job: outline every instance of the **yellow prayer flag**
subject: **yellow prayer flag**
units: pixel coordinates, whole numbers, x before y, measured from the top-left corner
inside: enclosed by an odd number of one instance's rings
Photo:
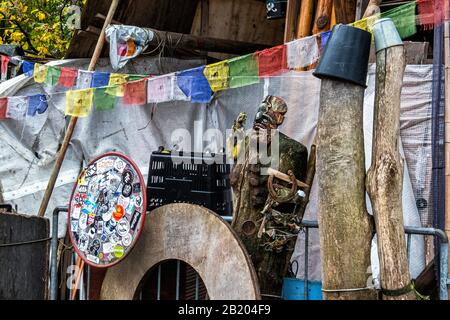
[[[367,18],[365,18],[361,20],[358,20],[352,23],[351,26],[364,30],[367,30]]]
[[[124,74],[111,73],[110,76],[108,86],[114,86],[113,88],[115,89],[111,90],[106,90],[109,91],[114,92],[114,95],[117,96],[122,97],[124,94],[123,84],[127,82],[128,78],[128,75]]]
[[[229,68],[228,61],[222,61],[217,63],[206,66],[204,70],[204,74],[209,83],[211,88],[214,92],[222,90],[229,88]]]
[[[46,80],[48,66],[42,64],[36,63],[35,62],[34,69],[34,81],[37,83],[44,83]]]
[[[67,115],[79,117],[84,117],[88,116],[91,110],[93,98],[93,89],[75,90],[71,90],[66,92],[66,99],[65,114]]]

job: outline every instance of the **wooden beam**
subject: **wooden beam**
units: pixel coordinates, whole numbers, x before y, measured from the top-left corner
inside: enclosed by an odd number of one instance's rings
[[[317,5],[314,23],[314,26],[312,32],[314,34],[329,30],[331,22],[331,17],[333,4],[333,0],[319,0]]]
[[[334,4],[336,16],[336,23],[348,24],[355,21],[356,5],[356,0],[346,0],[344,1],[340,0],[334,0]]]
[[[314,18],[314,12],[315,4],[314,0],[302,0],[301,2],[300,13],[297,26],[297,38],[302,38],[311,35],[312,22]]]
[[[296,28],[300,7],[300,0],[288,0],[287,7],[285,24],[284,43],[294,40],[296,35]]]
[[[362,18],[367,7],[369,2],[369,0],[357,0],[356,6],[355,21],[358,20],[360,20]]]

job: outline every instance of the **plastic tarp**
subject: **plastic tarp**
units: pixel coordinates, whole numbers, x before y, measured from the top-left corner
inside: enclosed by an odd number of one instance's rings
[[[267,78],[253,85],[216,92],[209,104],[192,103],[184,101],[177,101],[133,107],[122,107],[120,100],[113,110],[92,112],[89,117],[79,119],[71,143],[48,208],[47,217],[56,206],[67,206],[72,187],[80,168],[93,158],[107,151],[118,151],[128,155],[135,161],[146,179],[151,152],[157,150],[159,146],[171,147],[183,144],[186,150],[202,151],[206,147],[212,151],[220,150],[226,138],[223,134],[240,112],[244,111],[248,113],[247,129],[250,127],[257,108],[267,94],[277,95],[286,100],[289,108],[285,122],[281,128],[282,132],[298,140],[309,148],[315,136],[318,115],[320,80],[312,76],[312,72],[301,72],[291,71],[281,76]],[[0,174],[5,200],[18,205],[21,213],[36,214],[54,162],[56,152],[64,131],[64,95],[53,95],[49,102],[48,111],[24,122],[12,120],[0,121]],[[429,121],[429,114],[415,110],[431,108],[431,65],[409,65],[406,69],[402,99],[402,112],[401,116],[402,140],[409,144],[404,146],[406,156],[403,195],[404,225],[420,226],[421,222],[415,203],[414,193],[411,181],[416,181],[415,172],[408,171],[408,166],[415,162],[417,149],[421,135],[416,139],[407,133],[415,127]],[[369,85],[365,93],[364,122],[366,157],[366,167],[370,165],[374,88],[374,66],[371,66],[368,81]],[[49,90],[22,75],[0,85],[0,95],[19,95],[40,93]],[[320,279],[321,266],[320,261],[319,239],[317,230],[312,230],[310,234],[308,271],[311,279]],[[412,242],[410,270],[415,278],[424,267],[424,245],[422,237],[414,236]],[[305,220],[317,220],[317,183],[314,182]],[[304,237],[303,232],[299,237],[293,258],[299,261],[299,278],[303,277]],[[148,69],[149,63],[136,64],[134,59],[124,71],[128,73],[151,74]],[[180,69],[180,62],[172,61],[172,65],[166,62],[164,72],[171,72],[200,65],[200,63],[184,63]],[[86,61],[65,62],[65,64],[87,66]],[[374,259],[373,268],[375,276],[377,272],[375,246],[372,253]],[[58,233],[64,233],[63,222]],[[108,70],[104,63],[100,71]],[[220,129],[221,134],[208,129]]]

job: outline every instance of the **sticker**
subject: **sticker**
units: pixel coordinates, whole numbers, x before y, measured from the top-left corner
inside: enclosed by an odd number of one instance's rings
[[[97,174],[99,174],[111,169],[114,165],[114,161],[111,159],[107,158],[101,160],[96,163],[97,164],[96,169],[97,167]]]
[[[109,242],[107,243],[103,243],[103,251],[105,254],[109,253],[113,253],[114,251],[115,244]]]
[[[112,216],[112,211],[109,210],[105,212],[102,215],[102,217],[103,221],[107,222],[107,221],[111,220]]]
[[[133,175],[130,170],[125,170],[122,175],[122,182],[126,184],[131,184],[133,181]]]
[[[126,234],[122,237],[122,244],[127,247],[132,243],[133,238],[131,234],[128,233]]]
[[[123,208],[127,208],[130,202],[130,198],[128,197],[126,197],[122,195],[120,195],[118,199],[118,204],[122,206]]]
[[[73,219],[79,219],[81,211],[81,207],[74,207],[71,213]]]
[[[78,190],[80,194],[86,194],[88,191],[88,186],[86,185],[79,185]]]
[[[133,185],[133,193],[140,193],[141,191],[141,185],[140,183],[136,183],[134,184]]]
[[[88,216],[87,224],[90,225],[91,225],[95,222],[96,214],[94,213],[89,213]]]
[[[96,175],[97,171],[97,166],[95,162],[94,164],[90,165],[86,170],[85,174],[85,178],[91,177],[95,175]]]
[[[99,250],[101,245],[99,239],[94,239],[88,249],[89,253],[90,253],[97,256],[98,254],[98,250]]]
[[[96,234],[96,232],[95,228],[90,228],[88,232],[90,238],[94,238],[94,237]]]
[[[111,220],[107,221],[105,225],[105,230],[107,234],[110,234],[114,233],[114,232],[116,228],[117,224],[112,218]]]
[[[135,202],[136,206],[141,207],[142,205],[142,197],[140,196],[136,196],[135,198]]]
[[[121,159],[117,159],[114,164],[114,168],[119,172],[122,173],[125,168],[125,162],[122,160]]]
[[[135,231],[137,226],[138,226],[138,222],[140,221],[141,213],[139,211],[135,211],[131,221],[130,226],[131,230]]]
[[[114,248],[114,256],[117,258],[121,258],[123,256],[124,252],[124,248],[122,246],[116,245]]]
[[[78,242],[78,248],[79,250],[84,251],[87,249],[89,243],[89,239],[87,235],[85,234],[80,234]]]
[[[119,235],[123,237],[124,236],[129,232],[130,228],[130,224],[127,219],[123,219],[119,221],[117,225],[117,232]]]
[[[99,221],[97,224],[97,233],[99,234],[103,234],[103,223],[104,223],[103,221]]]
[[[130,195],[131,195],[133,191],[132,189],[132,185],[128,183],[125,183],[123,186],[122,191],[122,195],[125,197],[130,197]]]
[[[73,233],[77,233],[78,231],[78,227],[79,225],[77,220],[73,221],[71,221],[71,230]]]
[[[79,222],[79,228],[85,230],[87,226],[87,222],[88,218],[86,214],[82,214],[80,217]]]
[[[85,257],[90,261],[98,264],[100,260],[99,257],[98,257],[94,255],[89,254]]]
[[[113,218],[117,221],[121,220],[125,213],[123,206],[117,204],[116,209],[112,214]]]

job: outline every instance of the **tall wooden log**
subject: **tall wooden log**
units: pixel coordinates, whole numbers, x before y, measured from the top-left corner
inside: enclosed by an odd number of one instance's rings
[[[314,26],[311,33],[316,34],[324,31],[328,31],[330,29],[332,9],[333,5],[333,0],[319,0],[317,5],[314,23]]]
[[[401,91],[405,66],[405,55],[403,45],[396,45],[392,46],[388,45],[377,52],[376,68],[376,85],[372,155],[372,161],[367,177],[366,187],[371,200],[377,235],[378,253],[380,264],[381,285],[384,290],[395,291],[408,287],[411,281],[409,270],[403,221],[402,198],[403,176],[403,163],[399,151],[400,123],[400,107]],[[384,294],[384,298],[394,300],[415,299],[415,293],[411,291],[405,294],[393,292],[389,297]],[[382,45],[386,42],[385,36],[386,32],[375,32],[376,41]],[[384,21],[395,29],[391,20],[385,20],[376,24],[375,29],[383,28]],[[400,44],[401,39],[397,34]]]
[[[336,16],[336,23],[348,24],[354,21],[355,20],[356,4],[356,0],[348,0],[344,1],[338,0],[334,0],[334,4]]]
[[[314,0],[302,0],[301,2],[300,13],[298,21],[297,30],[297,38],[302,38],[311,35],[312,22],[314,17],[314,10],[315,4]]]
[[[285,24],[284,41],[285,43],[291,41],[295,39],[295,33],[298,17],[300,5],[300,0],[288,0],[287,5]]]
[[[365,177],[363,130],[363,109],[364,87],[347,82],[343,82],[330,79],[322,79],[318,128],[317,163],[317,172],[319,187],[319,227],[322,262],[322,279],[325,299],[375,299],[374,291],[366,289],[369,276],[367,272],[370,265],[370,253],[372,234],[372,226],[370,218],[366,210],[364,181]]]

